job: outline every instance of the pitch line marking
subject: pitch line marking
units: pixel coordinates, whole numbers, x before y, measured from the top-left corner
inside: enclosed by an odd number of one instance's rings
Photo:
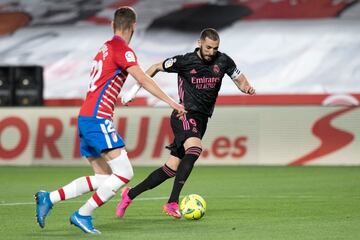
[[[7,202],[3,201],[4,200],[0,201],[0,207],[3,206],[9,206],[26,205],[35,205],[35,203],[34,201],[30,202],[23,202],[5,203]],[[134,200],[137,201],[145,201],[160,200],[164,200],[169,198],[167,197],[149,197],[147,198],[141,198]],[[82,200],[65,200],[67,201],[63,201],[59,202],[60,204],[73,203],[83,203],[87,200],[80,201]],[[118,199],[113,199],[108,202],[117,202],[120,200]]]
[[[205,199],[220,199],[218,198],[227,199],[253,199],[257,198],[278,199],[287,199],[285,198],[294,199],[314,199],[323,198],[330,199],[343,198],[340,196],[341,197],[331,196],[318,196],[310,195],[296,196],[288,195],[266,196],[261,196],[241,195],[236,195],[232,196],[204,196]],[[7,203],[3,200],[1,200],[0,203],[0,207],[7,206],[35,205],[35,201],[27,202],[15,202],[11,203],[11,202]],[[146,201],[165,200],[169,198],[167,197],[142,197],[144,198],[139,198],[134,201]],[[63,201],[59,202],[60,204],[79,203],[83,203],[86,201],[84,200],[66,200],[68,201]],[[343,197],[350,198],[360,199],[360,196],[345,196]],[[117,202],[120,200],[118,199],[113,199],[108,202]],[[183,196],[179,197],[182,198]]]

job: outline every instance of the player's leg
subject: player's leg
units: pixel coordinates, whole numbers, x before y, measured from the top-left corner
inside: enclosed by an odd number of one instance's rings
[[[52,192],[40,191],[35,194],[36,206],[36,218],[38,223],[41,228],[44,228],[45,224],[45,219],[51,210],[54,204],[61,201],[77,197],[82,195],[90,191],[96,190],[101,183],[111,174],[111,170],[105,160],[101,158],[99,153],[97,153],[95,149],[89,145],[86,139],[83,134],[80,134],[80,151],[82,156],[89,156],[88,159],[94,170],[95,176],[83,176],[74,180],[68,184]],[[80,120],[78,124],[80,133],[80,128],[87,128],[87,124],[85,124]]]
[[[99,185],[106,179],[110,176],[111,170],[105,160],[101,158],[97,158],[89,157],[88,160],[91,165],[93,169],[95,174],[92,176],[83,176],[74,180],[70,183],[59,189],[50,193],[50,199],[53,204],[61,201],[66,200],[80,196],[84,194],[98,189]]]
[[[196,161],[199,157],[202,151],[201,139],[194,137],[190,137],[192,138],[189,138],[184,142],[185,154],[180,163],[176,174],[172,191],[168,202],[178,202],[179,200],[179,196],[182,188],[190,174]]]
[[[107,168],[112,174],[100,184],[98,188],[89,200],[77,211],[70,217],[70,222],[82,230],[87,233],[99,233],[99,231],[95,229],[92,223],[92,216],[93,211],[111,199],[119,188],[130,180],[133,176],[133,170],[124,147],[125,145],[120,135],[116,132],[112,122],[110,119],[102,119],[83,117],[79,117],[79,129],[80,135],[84,137],[84,142],[91,147],[92,153],[82,155],[89,157],[101,157],[106,163]]]
[[[81,215],[91,215],[95,209],[99,207],[112,198],[116,193],[120,187],[129,182],[133,175],[133,170],[130,162],[127,156],[127,152],[123,147],[118,149],[114,149],[104,153],[103,156],[106,160],[112,170],[112,173],[110,177],[108,177],[93,195],[87,202],[87,203],[78,210]]]
[[[180,162],[179,158],[173,155],[170,155],[167,162],[161,167],[155,170],[149,174],[147,178],[133,188],[125,187],[122,192],[121,196],[121,200],[116,208],[116,214],[120,219],[125,213],[126,208],[132,203],[132,200],[142,193],[146,191],[154,188],[158,186],[168,179],[174,177],[178,166]]]
[[[163,209],[167,214],[176,218],[180,218],[181,216],[178,205],[178,201],[181,190],[184,184],[192,169],[195,162],[198,158],[201,153],[201,139],[205,133],[207,122],[208,116],[197,113],[193,113],[189,112],[180,121],[173,113],[171,116],[171,125],[174,135],[174,144],[175,148],[170,150],[172,150],[172,153],[175,149],[181,162],[178,167],[175,178],[171,194],[168,202],[164,205]]]
[[[128,183],[133,176],[133,170],[130,162],[127,156],[127,151],[123,148],[111,149],[113,150],[105,151],[102,155],[104,159],[106,159],[107,163],[112,170],[112,174],[101,184],[97,190],[89,200],[76,212],[71,216],[70,221],[78,227],[85,232],[90,233],[98,233],[99,231],[94,228],[92,224],[92,220],[91,216],[95,209],[101,206],[105,203],[109,201],[124,184]],[[87,225],[83,226],[85,222]]]
[[[155,188],[166,180],[175,176],[176,171],[178,166],[180,162],[180,159],[175,156],[171,155],[170,155],[166,163],[161,167],[155,170],[151,173],[150,173],[146,179],[137,185],[133,188],[129,190],[128,195],[131,200],[132,200],[142,193],[142,192]]]
[[[103,159],[99,158],[89,158],[89,160],[94,169],[95,175],[91,176],[83,176],[78,178],[74,180],[68,184],[52,192],[40,191],[35,194],[36,203],[37,219],[38,224],[42,229],[45,225],[45,219],[51,210],[54,204],[58,203],[58,202],[78,197],[88,192],[96,190],[103,181],[110,176],[111,170]]]
[[[180,218],[181,216],[178,208],[179,196],[182,189],[191,172],[196,161],[199,157],[202,151],[201,139],[196,137],[192,137],[187,139],[184,143],[185,153],[178,167],[175,178],[171,194],[167,204],[164,205],[164,210],[167,214],[176,218]]]

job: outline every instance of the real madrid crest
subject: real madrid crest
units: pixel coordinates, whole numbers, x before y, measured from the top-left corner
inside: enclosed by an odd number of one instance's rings
[[[220,67],[216,64],[214,65],[213,66],[213,72],[215,73],[219,73],[220,71]]]

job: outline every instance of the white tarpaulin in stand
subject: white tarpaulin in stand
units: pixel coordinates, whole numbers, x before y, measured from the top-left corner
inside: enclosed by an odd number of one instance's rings
[[[220,32],[221,39],[220,50],[231,56],[256,88],[258,93],[271,94],[308,93],[313,94],[334,93],[355,93],[360,92],[360,25],[358,20],[334,20],[280,21],[256,21],[238,22]],[[92,59],[100,48],[103,42],[112,37],[112,31],[110,27],[85,25],[66,27],[37,27],[21,29],[12,35],[0,37],[0,65],[31,65],[38,64],[45,67],[44,77],[45,81],[44,99],[63,98],[80,98],[85,96]],[[152,64],[160,61],[165,58],[191,51],[195,48],[198,35],[167,31],[155,32],[148,32],[138,31],[130,45],[137,54],[141,65],[145,69]],[[158,82],[170,96],[177,96],[176,74],[160,73],[156,78]],[[220,94],[224,95],[237,94],[238,90],[227,76],[223,82]],[[149,96],[145,91],[140,91],[139,96]],[[128,85],[134,80],[129,78]]]

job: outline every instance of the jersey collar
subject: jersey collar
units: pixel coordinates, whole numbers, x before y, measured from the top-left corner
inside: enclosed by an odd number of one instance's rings
[[[123,42],[125,42],[125,40],[121,37],[117,35],[115,35],[114,34],[113,39],[120,40]]]

